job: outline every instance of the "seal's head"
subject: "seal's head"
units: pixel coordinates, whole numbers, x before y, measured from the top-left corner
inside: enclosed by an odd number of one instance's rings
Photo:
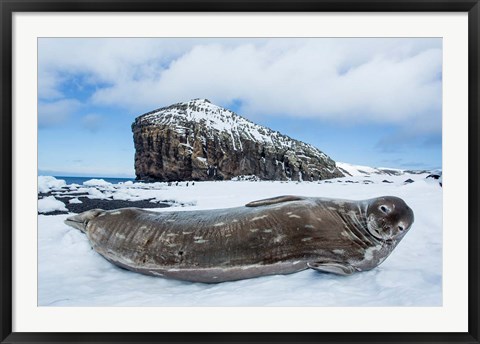
[[[380,240],[390,243],[401,239],[411,227],[414,221],[414,214],[412,210],[401,198],[390,196],[385,196],[370,200],[367,211],[367,228],[370,234]]]

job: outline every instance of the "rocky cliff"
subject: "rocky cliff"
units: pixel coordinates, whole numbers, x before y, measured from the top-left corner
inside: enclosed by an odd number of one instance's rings
[[[172,105],[164,108],[158,109],[138,117],[132,125],[135,148],[135,170],[137,179],[152,181],[207,180],[228,180],[233,177],[245,175],[254,175],[263,180],[318,180],[344,176],[337,168],[334,161],[312,145],[298,141],[265,127],[255,124],[231,111],[215,105],[204,99],[196,99],[191,101]]]

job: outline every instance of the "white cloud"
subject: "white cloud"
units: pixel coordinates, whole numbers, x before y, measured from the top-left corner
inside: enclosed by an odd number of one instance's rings
[[[271,114],[321,118],[346,122],[363,122],[370,121],[408,125],[415,123],[420,131],[439,131],[441,114],[441,83],[442,51],[440,39],[419,39],[276,39],[248,40],[132,39],[127,40],[117,39],[50,39],[40,44],[40,84],[46,84],[44,95],[54,97],[61,91],[62,80],[58,75],[81,73],[88,76],[88,83],[98,86],[90,101],[97,105],[113,105],[127,108],[131,113],[151,109],[194,98],[207,98],[223,106],[239,99],[242,103],[241,114],[257,116]]]
[[[63,94],[58,88],[62,81],[62,80],[55,71],[50,71],[50,72],[45,69],[39,69],[38,86],[38,95],[39,99],[50,99],[48,100],[63,98]]]
[[[60,89],[63,81],[76,74],[83,74],[87,76],[86,81],[93,85],[102,84],[120,85],[125,82],[129,82],[133,80],[149,80],[156,77],[168,64],[171,60],[177,58],[190,49],[192,45],[203,40],[191,39],[160,39],[138,38],[129,39],[123,38],[41,38],[38,43],[39,87],[39,93],[48,99],[52,88]],[[48,92],[44,92],[42,85],[48,86]]]
[[[75,99],[62,99],[50,102],[46,102],[40,101],[38,105],[38,123],[39,127],[45,127],[60,124],[64,122],[74,113],[81,107],[81,102]]]
[[[82,117],[82,123],[83,127],[92,132],[97,132],[100,128],[102,121],[102,116],[101,116],[97,114],[88,114]]]

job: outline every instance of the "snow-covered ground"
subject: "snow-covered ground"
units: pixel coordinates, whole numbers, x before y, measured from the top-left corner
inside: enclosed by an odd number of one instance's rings
[[[38,306],[303,306],[442,306],[442,189],[434,179],[426,179],[427,174],[407,174],[398,176],[377,175],[348,177],[318,182],[255,182],[249,181],[203,182],[171,184],[162,183],[146,184],[129,182],[115,185],[97,180],[81,185],[70,185],[68,190],[63,183],[50,179],[39,179],[39,189],[58,193],[57,197],[66,196],[74,200],[80,191],[93,198],[136,200],[140,199],[171,200],[186,205],[160,209],[156,211],[183,211],[235,207],[257,199],[289,194],[306,196],[339,198],[359,200],[386,195],[402,197],[415,213],[415,223],[409,232],[383,264],[371,271],[358,273],[348,277],[339,276],[308,270],[293,274],[262,277],[253,279],[215,284],[192,283],[147,276],[121,269],[113,265],[92,250],[85,235],[63,223],[67,215],[38,215]],[[54,206],[54,198],[47,198],[50,206]],[[404,183],[408,179],[413,179],[413,183]]]

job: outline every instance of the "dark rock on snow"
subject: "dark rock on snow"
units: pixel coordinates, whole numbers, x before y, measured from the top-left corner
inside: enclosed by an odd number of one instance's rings
[[[132,125],[135,150],[135,170],[137,179],[146,181],[227,180],[237,176],[254,175],[262,180],[300,180],[313,181],[343,176],[332,159],[312,145],[296,140],[265,127],[255,124],[231,111],[215,105],[204,99],[196,99],[188,102],[176,104],[153,111],[138,117]]]
[[[88,210],[95,209],[111,210],[128,207],[147,208],[163,208],[171,206],[171,202],[166,201],[162,202],[152,202],[152,199],[134,201],[103,199],[94,199],[82,196],[77,198],[82,202],[80,203],[68,203],[71,198],[49,192],[38,196],[38,199],[49,196],[54,195],[56,199],[64,203],[68,211],[59,211],[57,210],[52,212],[42,213],[44,215],[53,215],[66,214],[70,212],[76,213],[80,213]]]

